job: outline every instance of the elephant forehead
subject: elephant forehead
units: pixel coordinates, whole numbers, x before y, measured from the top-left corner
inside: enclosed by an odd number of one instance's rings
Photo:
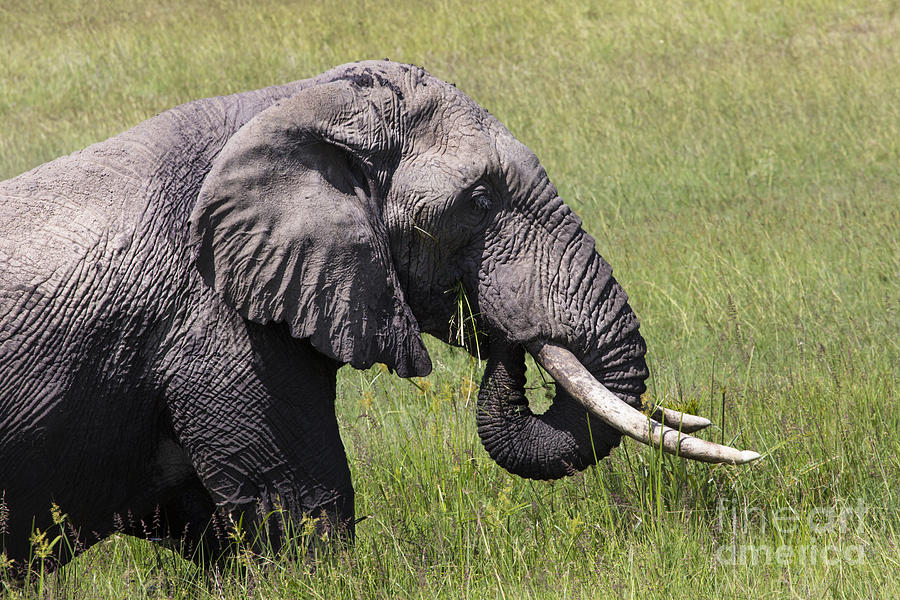
[[[462,151],[450,152],[439,147],[425,152],[413,153],[404,158],[394,175],[393,182],[394,187],[409,192],[428,192],[443,196],[452,195],[456,192],[474,185],[496,166],[492,148],[471,148],[469,152]]]
[[[398,103],[399,110],[389,121],[398,120],[391,125],[402,131],[407,154],[419,154],[435,150],[448,154],[479,154],[485,156],[496,155],[493,138],[509,134],[505,127],[487,111],[459,89],[433,76],[420,67],[387,61],[363,61],[337,67],[321,76],[328,80],[343,79],[370,90],[379,89],[389,90]]]
[[[434,78],[424,68],[409,64],[387,60],[365,60],[340,65],[333,68],[319,76],[320,80],[328,81],[350,78],[362,86],[369,87],[380,85],[391,87],[401,96],[418,86],[422,85],[427,86]]]
[[[461,104],[452,97],[430,98],[431,104],[410,108],[407,103],[405,116],[400,118],[405,122],[404,130],[406,134],[404,141],[408,152],[417,154],[432,151],[448,154],[472,153],[489,154],[493,153],[492,133],[483,115],[483,110],[479,108],[471,109]]]
[[[429,172],[429,177],[442,172],[458,175],[463,185],[469,185],[486,175],[504,182],[511,193],[526,192],[546,180],[546,173],[536,155],[510,132],[500,121],[473,103],[469,105],[451,103],[436,110],[435,117],[431,122],[415,130],[406,142],[406,160],[409,165]]]

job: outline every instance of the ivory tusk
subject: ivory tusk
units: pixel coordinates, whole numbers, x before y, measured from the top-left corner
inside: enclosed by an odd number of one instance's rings
[[[739,450],[686,435],[682,420],[682,432],[653,420],[621,400],[595,379],[573,354],[559,345],[536,343],[529,346],[529,351],[547,372],[574,398],[593,414],[618,431],[639,442],[653,446],[673,455],[709,463],[744,464],[760,458],[758,453],[748,450]]]
[[[703,429],[712,424],[711,421],[705,418],[687,413],[683,413],[657,404],[651,414],[651,418],[683,433],[692,433]]]

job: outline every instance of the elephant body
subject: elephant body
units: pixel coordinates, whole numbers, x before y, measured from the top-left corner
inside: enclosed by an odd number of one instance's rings
[[[335,376],[339,363],[313,350],[308,341],[293,339],[282,324],[257,324],[243,319],[206,285],[192,264],[188,242],[190,212],[213,157],[246,120],[299,86],[282,86],[221,99],[202,100],[168,111],[120,135],[0,184],[0,434],[0,482],[11,519],[5,546],[11,558],[25,558],[31,525],[45,531],[50,525],[50,503],[59,505],[80,529],[85,545],[117,528],[146,530],[165,518],[164,533],[201,538],[192,528],[205,528],[216,505],[253,505],[264,498],[270,508],[276,495],[311,512],[326,509],[335,515],[352,516],[352,487],[334,415]],[[239,409],[240,417],[224,413]]]
[[[620,434],[576,408],[563,390],[546,416],[530,415],[523,397],[508,398],[508,384],[521,387],[522,345],[537,339],[564,344],[623,400],[637,407],[646,375],[643,341],[625,295],[574,214],[561,202],[536,158],[495,120],[462,93],[417,68],[388,62],[346,64],[310,80],[185,104],[145,121],[131,130],[0,184],[0,492],[10,515],[0,549],[21,564],[28,559],[28,534],[51,527],[51,503],[68,514],[83,548],[113,531],[186,540],[191,553],[217,554],[225,542],[207,526],[214,512],[257,517],[280,505],[297,518],[313,514],[322,529],[353,536],[353,488],[334,412],[336,371],[344,363],[361,369],[381,361],[402,376],[425,375],[431,368],[420,334],[426,331],[447,341],[453,301],[447,290],[460,283],[473,301],[491,356],[480,402],[479,428],[488,450],[505,468],[529,477],[557,477],[592,464],[618,443]],[[519,453],[523,435],[533,450]]]

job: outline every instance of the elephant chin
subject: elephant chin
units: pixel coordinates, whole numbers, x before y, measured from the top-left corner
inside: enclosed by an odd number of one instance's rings
[[[549,409],[542,414],[535,414],[530,410],[525,393],[525,349],[520,345],[508,343],[493,337],[478,399],[476,418],[478,434],[486,451],[502,467],[512,473],[526,478],[543,480],[560,478],[584,469],[606,456],[620,442],[621,434],[592,415],[561,386],[557,385],[555,397]]]

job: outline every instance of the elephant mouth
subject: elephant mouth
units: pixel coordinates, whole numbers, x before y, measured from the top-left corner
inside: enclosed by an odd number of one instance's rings
[[[488,360],[479,394],[476,418],[479,436],[486,450],[498,464],[514,474],[533,479],[554,479],[570,475],[595,463],[617,445],[623,435],[673,455],[708,463],[743,464],[758,459],[760,454],[713,443],[688,435],[711,424],[707,419],[657,406],[648,416],[629,404],[609,389],[569,350],[555,343],[539,341],[520,343],[504,341],[498,336],[491,338]],[[557,392],[549,409],[542,414],[531,413],[525,393],[525,351],[556,381]]]

